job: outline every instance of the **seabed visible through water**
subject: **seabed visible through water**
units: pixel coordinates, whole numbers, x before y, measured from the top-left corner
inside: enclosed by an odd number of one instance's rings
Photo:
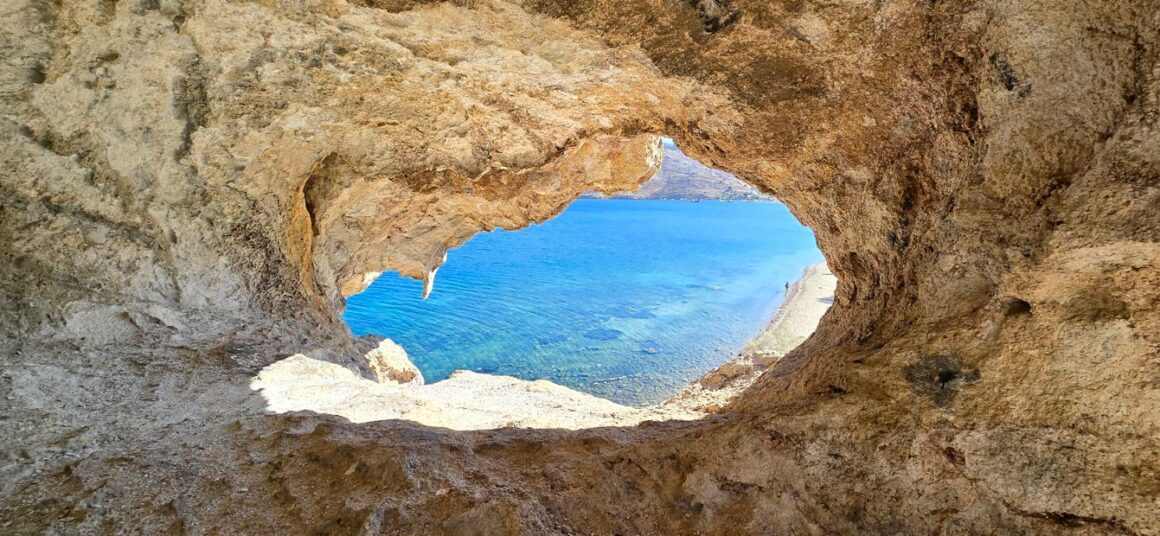
[[[795,219],[785,206],[776,202],[757,202],[579,199],[556,219],[518,231],[498,231],[479,235],[451,253],[428,300],[421,300],[423,283],[387,274],[349,301],[344,318],[354,333],[385,336],[404,346],[429,383],[441,380],[457,369],[551,381],[624,404],[639,406],[658,402],[736,354],[768,321],[783,299],[785,284],[798,278],[804,267],[822,260],[812,233]]]

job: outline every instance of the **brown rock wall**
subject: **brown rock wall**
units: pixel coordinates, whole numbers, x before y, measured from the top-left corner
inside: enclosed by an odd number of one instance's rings
[[[1160,462],[1160,271],[1159,3],[1148,1],[870,2],[603,0],[425,3],[15,0],[2,14],[0,85],[0,344],[5,431],[0,437],[0,521],[6,532],[383,533],[1157,533]],[[573,432],[507,430],[461,434],[393,421],[358,426],[320,415],[270,416],[246,384],[256,368],[297,351],[366,371],[362,351],[337,318],[343,298],[385,269],[423,278],[472,233],[548,219],[583,191],[632,189],[656,170],[657,134],[672,135],[687,153],[780,197],[816,234],[839,284],[835,304],[814,335],[714,420]]]

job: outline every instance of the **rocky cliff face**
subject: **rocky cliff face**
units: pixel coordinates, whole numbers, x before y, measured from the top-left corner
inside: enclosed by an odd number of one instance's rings
[[[1160,133],[1160,19],[1156,0],[880,2],[547,0],[455,2],[303,0],[285,2],[15,0],[3,7],[0,78],[0,347],[5,424],[0,440],[0,520],[5,532],[659,533],[930,532],[1157,533],[1160,462]],[[815,232],[839,283],[835,304],[813,337],[774,367],[722,415],[712,420],[571,432],[505,430],[463,434],[400,422],[354,424],[326,415],[266,415],[248,380],[259,367],[294,352],[333,361],[373,377],[362,357],[369,343],[352,339],[336,316],[344,299],[384,269],[429,279],[447,251],[482,229],[517,227],[550,217],[585,190],[630,190],[656,171],[659,134],[671,136],[691,155],[779,197]]]

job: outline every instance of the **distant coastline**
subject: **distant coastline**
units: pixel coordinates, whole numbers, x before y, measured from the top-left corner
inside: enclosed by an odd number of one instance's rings
[[[687,201],[704,201],[708,200],[731,201],[775,201],[773,197],[763,194],[751,185],[727,172],[708,167],[685,155],[672,142],[667,142],[663,145],[664,155],[661,167],[652,178],[635,191],[618,193],[606,196],[598,192],[586,192],[580,197],[590,199],[678,200]]]

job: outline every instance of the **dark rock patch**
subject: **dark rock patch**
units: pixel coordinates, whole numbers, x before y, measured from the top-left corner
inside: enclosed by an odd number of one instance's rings
[[[980,372],[975,368],[965,366],[960,358],[956,356],[929,356],[921,359],[916,363],[907,367],[905,371],[906,378],[910,382],[915,393],[930,398],[937,406],[944,407],[950,404],[955,399],[962,384],[977,381],[980,377]]]
[[[1030,315],[1032,314],[1032,307],[1028,302],[1018,298],[1010,298],[1003,304],[1004,315],[1008,317]]]

